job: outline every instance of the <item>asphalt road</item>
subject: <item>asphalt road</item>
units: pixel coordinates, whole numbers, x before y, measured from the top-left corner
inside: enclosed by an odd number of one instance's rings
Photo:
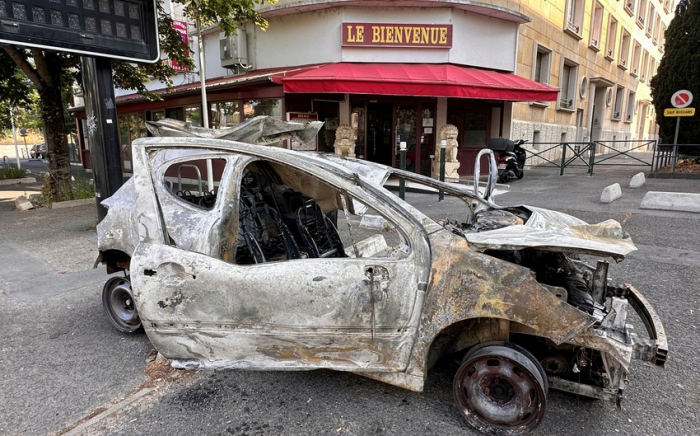
[[[101,310],[100,289],[107,277],[103,269],[91,270],[95,257],[95,206],[82,206],[77,208],[15,212],[0,206],[0,422],[0,435],[15,435],[257,435],[478,435],[463,422],[452,401],[451,385],[456,363],[442,361],[429,375],[425,392],[418,394],[354,375],[329,371],[295,372],[173,372],[159,362],[145,362],[152,349],[144,333],[128,337],[111,329]],[[700,214],[638,209],[645,191],[700,192],[698,180],[649,179],[644,187],[634,191],[625,187],[635,169],[604,170],[592,177],[572,172],[560,178],[554,169],[529,171],[523,180],[512,182],[511,190],[495,199],[500,204],[529,204],[568,212],[594,223],[611,217],[622,222],[640,249],[621,263],[611,265],[611,276],[618,281],[632,283],[644,293],[659,312],[669,335],[670,355],[665,371],[637,364],[633,367],[621,412],[608,404],[550,390],[547,414],[536,435],[700,435],[700,355],[700,253],[698,233]],[[411,201],[431,208],[435,217],[449,214],[449,204],[437,202],[436,194],[411,195]],[[616,181],[623,186],[623,198],[608,205],[597,203],[601,188]]]

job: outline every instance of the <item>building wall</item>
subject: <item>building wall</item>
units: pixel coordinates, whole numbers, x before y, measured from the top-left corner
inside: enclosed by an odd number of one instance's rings
[[[380,8],[339,7],[330,9],[273,17],[269,19],[268,31],[248,27],[252,55],[251,60],[257,69],[335,62],[424,63],[450,63],[511,71],[515,70],[518,32],[516,23],[464,11],[446,8],[435,9],[421,8]],[[449,24],[453,24],[453,44],[450,49],[436,48],[425,48],[341,47],[341,29],[342,23],[353,23]]]
[[[532,22],[521,25],[516,74],[535,79],[536,50],[539,45],[551,51],[551,73],[541,80],[559,88],[563,87],[562,66],[565,61],[578,66],[572,108],[561,107],[561,102],[537,103],[518,103],[514,104],[513,137],[546,142],[602,140],[656,139],[656,129],[648,80],[657,72],[651,61],[657,66],[662,56],[663,30],[668,27],[673,15],[671,0],[586,0],[576,1],[560,0],[554,1],[523,0],[518,11],[532,18]],[[566,26],[571,19],[567,8],[578,4],[582,15],[580,28]],[[622,66],[622,33],[629,32],[628,55]],[[624,88],[619,117],[615,117],[616,108],[615,97],[619,86]],[[602,18],[599,37],[593,28],[595,20]],[[618,22],[614,33],[608,31],[611,17]],[[653,22],[648,33],[650,6],[654,8]],[[629,144],[610,144],[615,148],[630,148]],[[615,38],[611,53],[607,52],[611,37]],[[635,43],[639,44],[639,58],[634,57]],[[596,8],[602,8],[602,14],[594,19]],[[646,69],[643,65],[645,50],[648,54]],[[577,115],[581,120],[581,127],[577,129]],[[626,4],[631,4],[631,14],[626,9]],[[643,8],[643,22],[639,18]]]

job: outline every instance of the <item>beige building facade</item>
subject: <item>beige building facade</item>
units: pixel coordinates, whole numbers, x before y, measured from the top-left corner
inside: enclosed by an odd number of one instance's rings
[[[560,98],[554,102],[514,103],[511,137],[530,139],[535,148],[542,150],[550,147],[549,143],[602,141],[614,149],[628,149],[636,146],[627,141],[657,139],[657,131],[649,84],[663,55],[664,34],[673,16],[673,0],[560,0],[556,1],[526,0],[519,3],[519,12],[531,18],[531,22],[520,26],[520,34],[516,74],[560,88]]]

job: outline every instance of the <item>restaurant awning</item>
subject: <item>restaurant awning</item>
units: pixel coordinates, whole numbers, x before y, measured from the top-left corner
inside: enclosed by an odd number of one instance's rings
[[[556,101],[559,90],[519,76],[515,74],[450,64],[392,64],[370,63],[335,63],[311,67],[295,71],[290,74],[272,75],[271,81],[282,84],[285,93],[337,93],[360,94],[448,97],[515,101]]]

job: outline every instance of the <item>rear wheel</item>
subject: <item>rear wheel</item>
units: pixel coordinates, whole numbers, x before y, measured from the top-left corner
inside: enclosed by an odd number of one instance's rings
[[[488,435],[525,435],[535,430],[543,419],[546,407],[547,381],[540,364],[529,352],[513,344],[493,343],[475,348],[467,354],[453,381],[453,392],[455,403],[470,426]]]
[[[108,280],[103,287],[102,298],[103,308],[113,327],[124,333],[133,333],[137,331],[141,328],[141,322],[134,303],[132,291],[128,277],[113,277]]]

